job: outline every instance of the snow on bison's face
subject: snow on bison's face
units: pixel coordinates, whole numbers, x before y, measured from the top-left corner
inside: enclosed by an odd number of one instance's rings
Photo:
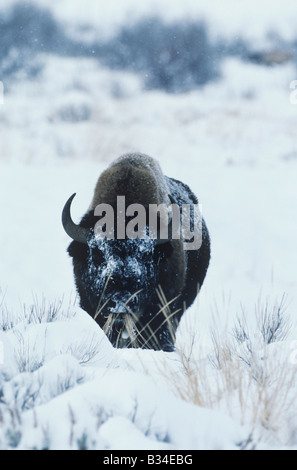
[[[82,286],[94,312],[94,318],[103,329],[113,344],[117,346],[124,346],[130,343],[138,344],[137,336],[141,334],[142,324],[141,320],[146,308],[151,302],[152,298],[156,297],[155,289],[158,284],[158,274],[160,263],[164,262],[170,251],[170,246],[156,246],[155,240],[149,238],[132,240],[128,239],[123,240],[97,239],[93,237],[89,243],[88,255],[82,268],[81,279]]]

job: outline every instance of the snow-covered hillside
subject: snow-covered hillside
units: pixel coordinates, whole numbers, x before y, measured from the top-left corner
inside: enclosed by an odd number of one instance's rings
[[[294,401],[297,392],[295,354],[297,298],[296,203],[297,147],[296,132],[297,106],[290,101],[290,83],[297,79],[296,32],[297,11],[292,0],[276,3],[227,0],[223,2],[214,1],[131,1],[88,2],[43,0],[31,2],[30,15],[13,0],[2,0],[0,10],[0,79],[4,85],[4,104],[0,104],[0,260],[1,321],[0,352],[0,448],[194,449],[285,448],[296,447],[297,416]],[[60,223],[62,206],[73,192],[78,193],[73,206],[73,218],[78,221],[89,205],[98,175],[112,160],[129,151],[141,151],[158,159],[165,174],[186,182],[199,197],[212,240],[212,260],[198,303],[185,313],[177,339],[178,353],[114,350],[96,324],[77,306],[71,262],[66,253],[69,240]],[[158,49],[160,64],[168,68],[165,83],[150,50],[151,39],[139,37],[139,20],[166,41],[176,26],[177,57]],[[193,43],[182,44],[189,20],[199,25],[193,32],[202,38],[205,49],[199,59],[209,73],[203,80],[185,80],[185,72],[192,67]],[[119,37],[137,41],[135,64],[124,63],[121,54],[115,67],[106,51],[120,52]],[[266,312],[266,330],[274,325],[284,298],[287,335],[275,335],[270,342],[261,329]],[[233,322],[244,313],[250,335],[234,334]],[[129,26],[133,35],[119,35]]]

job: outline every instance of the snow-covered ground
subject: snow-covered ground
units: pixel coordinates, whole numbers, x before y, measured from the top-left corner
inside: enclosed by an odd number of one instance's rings
[[[297,296],[296,204],[297,200],[297,106],[290,102],[290,83],[297,78],[295,53],[292,48],[292,59],[270,68],[230,55],[220,64],[221,77],[200,88],[177,94],[144,89],[141,76],[123,70],[111,70],[92,57],[72,57],[39,52],[38,59],[44,65],[39,75],[30,79],[21,70],[15,79],[4,83],[4,104],[0,106],[0,211],[2,227],[0,234],[0,291],[3,296],[0,345],[0,448],[186,449],[293,448],[297,446],[296,372],[295,355]],[[98,175],[115,157],[130,151],[141,151],[158,159],[165,174],[186,182],[199,197],[212,240],[212,257],[209,271],[198,301],[184,316],[177,339],[178,353],[114,350],[96,324],[76,304],[71,262],[65,253],[69,240],[60,223],[61,210],[67,198],[74,192],[73,217],[77,221],[88,207]],[[226,1],[153,1],[111,0],[102,7],[101,2],[55,1],[42,0],[35,3],[49,8],[72,37],[91,41],[98,37],[110,37],[123,25],[132,24],[145,15],[158,15],[168,22],[204,18],[212,38],[228,41],[237,37],[247,42],[252,51],[269,50],[279,44],[282,49],[296,40],[297,10],[293,1],[274,2]],[[290,325],[287,340],[267,345],[256,329],[256,311],[275,308],[284,298]],[[242,311],[252,332],[250,338],[229,347],[233,321]],[[5,12],[14,1],[2,0],[0,10]],[[220,347],[209,331],[209,326],[218,332]],[[61,304],[56,314],[48,308]],[[191,359],[187,357],[195,335]]]

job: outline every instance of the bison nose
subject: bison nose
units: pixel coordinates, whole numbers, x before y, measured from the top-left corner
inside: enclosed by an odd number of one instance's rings
[[[127,314],[136,311],[138,307],[139,301],[139,299],[137,295],[133,295],[129,292],[124,292],[120,293],[116,293],[110,297],[108,304],[108,308],[111,313],[123,314]]]
[[[127,309],[124,301],[116,300],[111,299],[109,302],[109,309],[111,313],[123,314],[128,313],[128,309]]]

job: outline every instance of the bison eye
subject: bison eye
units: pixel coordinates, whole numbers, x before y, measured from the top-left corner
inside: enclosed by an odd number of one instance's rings
[[[104,261],[105,260],[104,255],[102,251],[98,249],[96,249],[92,251],[92,259],[95,264],[98,265],[102,264]]]
[[[69,246],[67,250],[70,257],[74,258],[83,262],[88,255],[88,249],[87,245],[80,243],[76,241],[72,241]]]
[[[163,260],[167,259],[172,253],[173,249],[170,241],[161,245],[159,245],[155,247],[154,256],[156,262],[159,263]]]

